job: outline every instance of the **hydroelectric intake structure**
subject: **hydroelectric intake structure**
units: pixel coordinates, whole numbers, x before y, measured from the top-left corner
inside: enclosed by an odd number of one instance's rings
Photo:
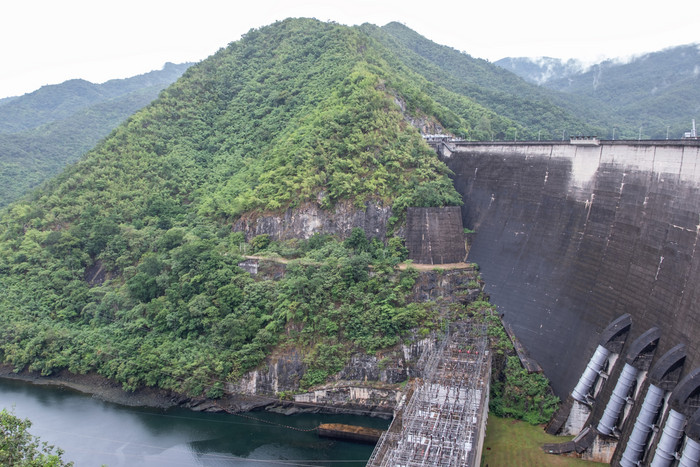
[[[484,143],[437,141],[430,143],[454,173],[454,185],[463,197],[462,217],[464,226],[476,231],[468,259],[479,264],[488,292],[516,336],[542,368],[564,403],[547,428],[548,432],[578,435],[573,441],[545,447],[550,453],[579,452],[583,457],[624,466],[697,466],[700,458],[700,247],[700,142],[693,140],[661,141],[603,141],[593,138],[579,138],[568,142]]]

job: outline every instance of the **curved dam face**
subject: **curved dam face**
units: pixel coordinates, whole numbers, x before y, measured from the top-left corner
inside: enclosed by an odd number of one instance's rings
[[[661,330],[656,358],[679,343],[687,345],[686,369],[700,365],[700,254],[697,250],[700,219],[700,144],[696,141],[603,141],[597,144],[541,143],[460,143],[441,145],[439,154],[455,174],[454,185],[464,198],[462,213],[464,226],[477,231],[468,259],[479,264],[489,294],[532,357],[541,364],[555,391],[562,399],[570,393],[594,351],[601,331],[617,317],[628,312],[632,320],[629,341],[655,326]]]

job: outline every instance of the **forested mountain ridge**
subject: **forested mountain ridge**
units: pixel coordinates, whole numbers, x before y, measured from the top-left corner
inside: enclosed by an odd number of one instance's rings
[[[584,101],[572,105],[567,95],[540,88],[497,66],[481,59],[477,59],[449,47],[435,43],[399,23],[394,22],[379,28],[373,28],[372,34],[395,53],[406,66],[419,73],[431,82],[469,99],[508,119],[516,124],[504,129],[501,125],[494,125],[493,119],[483,119],[472,124],[470,139],[481,140],[510,140],[559,139],[564,130],[567,135],[582,134],[600,134],[608,124],[605,113],[601,115],[593,105]],[[459,101],[444,104],[457,106]]]
[[[57,85],[45,86],[34,92],[0,102],[0,208],[19,197],[48,178],[58,173],[68,164],[74,162],[130,115],[156,98],[159,92],[178,78],[190,64],[166,64],[163,69],[126,79],[112,80],[102,84],[95,84],[82,80],[73,80]]]
[[[43,125],[61,120],[72,115],[77,112],[111,99],[115,99],[146,88],[155,87],[164,87],[175,81],[192,64],[180,64],[166,63],[162,69],[123,79],[113,79],[100,84],[96,84],[82,79],[72,79],[59,84],[43,86],[39,89],[30,93],[8,99],[0,104],[0,133],[13,133],[33,129]]]
[[[668,132],[669,138],[680,138],[690,127],[691,119],[700,117],[700,45],[689,44],[639,56],[625,62],[608,60],[565,76],[553,75],[541,84],[546,88],[565,93],[576,99],[592,100],[599,103],[602,109],[615,109],[615,125],[619,128],[623,125],[642,130],[642,138],[652,138],[665,139]],[[529,59],[505,59],[496,63],[528,79],[533,75],[533,67],[509,66],[515,64],[521,64]]]
[[[353,354],[374,353],[399,343],[409,331],[425,335],[441,324],[437,303],[410,303],[416,271],[396,271],[395,265],[406,256],[398,233],[406,207],[457,205],[462,203],[449,178],[447,168],[425,142],[418,129],[467,136],[506,135],[511,128],[529,135],[532,116],[517,122],[412,70],[409,59],[417,58],[402,48],[400,58],[378,38],[381,30],[367,26],[353,28],[306,19],[289,19],[253,31],[185,72],[152,103],[129,118],[83,158],[28,197],[9,206],[0,218],[0,357],[4,363],[49,374],[65,368],[74,373],[95,372],[120,382],[127,390],[146,385],[218,398],[225,386],[259,365],[276,348],[300,348],[306,366],[298,387],[320,384],[340,369]],[[323,233],[284,241],[232,231],[232,224],[242,216],[289,212],[309,204],[330,212],[342,202],[362,211],[372,203],[392,208],[388,238],[370,239],[358,228],[337,239]],[[255,280],[238,266],[243,251],[283,255],[291,261],[280,280]]]
[[[247,33],[245,37],[191,68],[153,103],[130,118],[86,156],[23,201],[10,206],[0,220],[0,354],[4,363],[49,374],[64,368],[75,373],[95,371],[131,389],[146,385],[195,394],[220,395],[224,384],[257,366],[276,345],[303,346],[309,367],[302,384],[320,383],[352,355],[396,344],[403,332],[421,325],[433,326],[429,307],[406,302],[414,276],[411,272],[397,273],[389,266],[404,255],[397,239],[389,239],[387,247],[358,233],[345,242],[321,236],[278,244],[264,237],[251,239],[247,250],[274,249],[307,261],[290,267],[282,281],[256,281],[237,266],[244,235],[231,231],[231,220],[245,211],[283,211],[304,202],[321,203],[325,208],[345,199],[362,209],[367,202],[382,202],[394,207],[397,222],[406,205],[439,205],[461,203],[442,164],[407,119],[408,114],[458,133],[464,124],[461,118],[431,99],[406,77],[399,76],[384,63],[373,40],[356,29],[308,20],[288,20]],[[376,263],[372,277],[367,273],[370,262]]]

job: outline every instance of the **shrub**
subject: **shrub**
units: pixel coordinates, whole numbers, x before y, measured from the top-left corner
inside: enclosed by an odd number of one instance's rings
[[[0,440],[0,464],[6,466],[49,466],[53,467],[72,466],[72,462],[65,463],[61,458],[63,451],[40,441],[38,437],[32,436],[28,431],[32,424],[28,419],[21,419],[3,408],[0,412],[0,429],[2,433]]]
[[[252,252],[257,252],[263,250],[269,246],[270,242],[270,238],[268,234],[263,234],[256,236],[251,240],[250,245],[251,243]]]

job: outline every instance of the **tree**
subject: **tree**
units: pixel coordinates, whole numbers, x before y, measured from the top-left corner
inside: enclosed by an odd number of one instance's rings
[[[0,428],[2,435],[0,442],[0,464],[9,467],[19,466],[24,467],[64,467],[73,466],[72,462],[65,463],[61,458],[63,451],[47,444],[27,431],[31,426],[31,421],[27,419],[22,420],[3,408],[0,412]]]
[[[485,114],[479,120],[475,128],[475,132],[474,137],[478,140],[486,140],[493,139],[493,132],[491,122],[489,116]]]

